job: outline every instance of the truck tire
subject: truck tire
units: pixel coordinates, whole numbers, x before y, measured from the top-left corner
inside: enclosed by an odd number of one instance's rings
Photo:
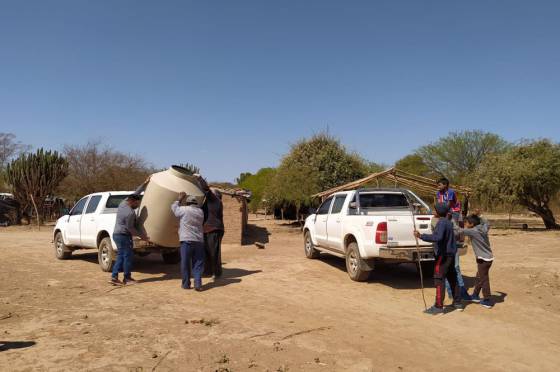
[[[107,272],[111,272],[114,264],[114,260],[115,256],[110,237],[105,237],[100,241],[98,249],[98,260],[102,271]]]
[[[162,258],[165,264],[178,264],[181,260],[180,253],[178,250],[172,252],[162,253]]]
[[[310,259],[314,259],[319,257],[320,256],[320,252],[319,251],[315,249],[311,236],[310,232],[308,231],[307,230],[304,236],[304,249],[306,257]]]
[[[370,271],[363,270],[362,260],[359,251],[358,246],[356,242],[351,242],[348,246],[346,253],[346,266],[349,277],[354,281],[358,281],[360,282],[365,281],[370,277]]]
[[[54,241],[55,255],[57,259],[63,260],[71,258],[72,254],[72,251],[65,245],[63,239],[62,234],[61,232],[57,232],[54,238]]]

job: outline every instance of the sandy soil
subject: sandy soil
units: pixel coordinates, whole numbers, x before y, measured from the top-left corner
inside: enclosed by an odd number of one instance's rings
[[[95,251],[79,251],[68,261],[55,260],[49,229],[0,228],[0,370],[242,371],[434,371],[453,370],[516,371],[557,371],[560,364],[560,232],[493,230],[492,241],[497,258],[491,273],[493,291],[497,304],[491,311],[472,304],[462,313],[456,311],[437,317],[424,316],[418,276],[412,264],[380,268],[366,284],[349,281],[342,260],[330,257],[311,260],[304,258],[301,235],[297,229],[269,221],[257,221],[252,230],[262,240],[269,240],[264,250],[251,246],[224,246],[224,278],[216,282],[205,278],[205,292],[198,293],[181,289],[178,267],[165,265],[154,255],[136,259],[135,277],[142,283],[114,290],[107,282],[109,275],[100,271]],[[470,251],[462,260],[462,269],[468,284],[472,287],[475,265]],[[430,284],[425,296],[432,303],[434,291]]]

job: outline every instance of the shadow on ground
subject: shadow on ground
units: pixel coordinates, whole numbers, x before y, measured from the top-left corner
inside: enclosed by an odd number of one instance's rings
[[[239,268],[228,268],[224,267],[222,270],[222,276],[215,280],[204,285],[203,284],[203,289],[206,290],[214,288],[227,286],[227,285],[240,283],[243,280],[240,278],[250,275],[256,274],[262,272],[262,270],[247,270]]]
[[[271,235],[265,227],[261,227],[253,224],[247,224],[245,233],[243,239],[242,245],[251,245],[257,243],[257,242],[265,244],[269,243],[269,236]]]
[[[33,341],[0,341],[0,352],[2,351],[6,351],[12,349],[21,349],[31,347],[33,346],[37,343]]]
[[[168,280],[181,279],[180,264],[164,264],[159,254],[151,254],[144,257],[134,256],[133,273],[133,278],[135,272],[139,273],[157,275],[149,278],[139,279],[137,283],[143,283],[156,282]],[[205,285],[204,288],[207,289],[225,286],[238,283],[242,281],[240,278],[250,275],[262,272],[262,270],[247,270],[239,268],[231,268],[224,266],[222,269],[222,276],[218,279]],[[92,251],[85,251],[73,255],[71,259],[84,261],[98,265],[97,257],[97,253]],[[204,275],[204,277],[209,277],[209,275]],[[108,277],[111,274],[107,273]]]
[[[379,283],[397,289],[421,289],[420,276],[415,264],[409,263],[404,264],[378,264],[370,276],[366,283]],[[320,260],[346,273],[346,268],[344,259],[328,255],[321,255]],[[467,288],[474,286],[475,278],[462,274]],[[434,282],[432,277],[424,277],[424,288],[434,288]]]

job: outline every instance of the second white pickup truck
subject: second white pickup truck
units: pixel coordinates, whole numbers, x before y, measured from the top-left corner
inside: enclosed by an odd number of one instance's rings
[[[101,269],[108,272],[112,270],[113,264],[116,258],[116,245],[112,238],[118,206],[133,191],[115,191],[90,194],[80,199],[73,207],[68,214],[58,219],[53,232],[53,239],[55,254],[58,259],[67,259],[71,257],[73,251],[79,249],[98,249],[98,259]],[[134,239],[134,253],[140,256],[144,256],[152,252],[160,252],[165,263],[173,264],[180,262],[179,248],[166,248],[148,244],[142,241]]]
[[[335,193],[326,199],[314,213],[307,217],[303,230],[305,253],[308,258],[317,258],[321,252],[345,258],[347,271],[352,280],[363,281],[367,280],[377,261],[381,260],[390,263],[400,263],[424,261],[433,261],[434,257],[432,244],[419,240],[419,249],[417,249],[413,232],[415,227],[420,233],[431,233],[432,212],[429,206],[420,198],[408,189],[378,189],[363,189]],[[433,275],[433,262],[426,262],[421,268],[426,276]]]

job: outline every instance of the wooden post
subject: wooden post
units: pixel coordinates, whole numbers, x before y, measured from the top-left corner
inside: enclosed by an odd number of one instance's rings
[[[38,209],[33,196],[34,195],[30,194],[30,197],[36,213],[37,217],[37,224],[39,231],[40,229],[40,218]]]

